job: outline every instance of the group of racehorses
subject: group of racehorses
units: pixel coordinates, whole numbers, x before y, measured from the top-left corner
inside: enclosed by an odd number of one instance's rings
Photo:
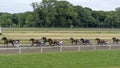
[[[79,43],[83,45],[92,45],[92,41],[90,39],[86,39],[82,38],[78,39],[70,38],[72,45],[74,44],[77,45]],[[110,43],[106,40],[98,38],[95,39],[97,43],[97,45],[103,45],[108,44]],[[113,42],[113,43],[118,44],[120,40],[120,39],[114,37],[112,38]]]
[[[35,45],[39,46],[44,45],[46,45],[47,42],[50,46],[53,46],[58,45],[59,46],[63,44],[63,41],[61,40],[55,40],[50,38],[42,37],[41,40],[33,39],[35,38],[30,38],[29,42],[30,40],[32,42],[31,46]],[[74,45],[75,44],[76,46],[79,42],[81,45],[92,45],[92,41],[90,39],[86,39],[82,38],[78,39],[70,38],[71,44]],[[20,40],[6,39],[8,38],[4,37],[0,40],[3,40],[5,45],[9,46],[8,45],[10,42],[14,47],[16,43],[17,45],[20,41]],[[101,45],[108,44],[108,41],[103,39],[97,38],[95,39],[97,43],[97,45]],[[112,38],[113,42],[114,43],[118,44],[120,40],[120,39],[114,37]]]
[[[50,38],[47,39],[46,37],[42,37],[42,39],[40,40],[36,40],[33,38],[32,38],[28,41],[32,41],[32,45],[31,45],[32,47],[35,43],[37,46],[43,45],[46,45],[47,41],[50,46],[60,45],[58,46],[62,45],[62,40],[54,40]]]
[[[40,40],[32,38],[31,38],[28,40],[32,42],[32,45],[31,46],[35,45],[39,46],[44,45],[46,45],[47,41],[50,46],[60,45],[58,46],[62,45],[62,40],[54,40],[50,38],[47,39],[46,37],[42,37],[42,39]],[[2,37],[4,38],[0,39],[4,41],[4,45],[7,45],[7,47],[9,43],[13,45],[11,46],[15,46],[15,44],[19,44],[20,42],[20,40],[7,39],[6,37]]]

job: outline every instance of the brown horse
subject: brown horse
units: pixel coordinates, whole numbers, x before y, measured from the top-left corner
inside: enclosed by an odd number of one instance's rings
[[[77,45],[78,41],[78,39],[70,38],[72,46],[75,42],[75,45]]]
[[[55,43],[53,42],[55,41],[49,38],[48,41],[50,46],[54,46]]]
[[[50,46],[53,46],[58,45],[58,46],[62,45],[62,41],[60,40],[54,40],[49,38],[48,41]]]
[[[6,37],[2,37],[4,38],[0,39],[4,41],[4,46],[6,44],[8,48],[8,44],[11,43],[13,47],[17,42],[18,44],[20,42],[20,40],[15,40],[9,39],[9,41]]]
[[[92,45],[92,44],[91,40],[81,38],[80,40],[83,45],[88,45],[86,44]]]
[[[114,43],[118,44],[120,40],[120,39],[114,37],[112,38],[113,42]]]
[[[42,37],[43,43],[45,46],[46,44],[48,41],[49,40],[45,37]]]
[[[99,38],[94,39],[97,41],[97,45],[101,45],[108,44],[108,41],[99,39]]]
[[[32,47],[35,43],[37,46],[40,46],[41,42],[38,40],[34,40],[36,39],[32,38],[28,41],[32,41],[32,45],[31,45]]]

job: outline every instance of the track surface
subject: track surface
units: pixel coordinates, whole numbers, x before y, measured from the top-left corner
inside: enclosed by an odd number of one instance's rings
[[[38,46],[33,46],[32,48],[29,44],[25,44],[20,47],[14,47],[10,46],[8,47],[1,45],[0,46],[0,54],[14,54],[29,53],[39,53],[54,52],[69,52],[76,51],[80,51],[87,50],[85,51],[90,50],[88,51],[97,50],[119,50],[120,48],[120,44],[105,45],[70,45],[56,46],[40,46],[42,47]]]

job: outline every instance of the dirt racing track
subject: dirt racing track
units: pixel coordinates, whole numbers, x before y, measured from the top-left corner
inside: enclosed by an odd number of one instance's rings
[[[28,44],[25,45],[24,43],[24,46],[16,47],[11,47],[13,46],[6,47],[2,45],[0,47],[0,54],[17,54],[32,53],[39,53],[54,52],[66,52],[81,51],[86,51],[84,50],[88,51],[89,49],[89,51],[102,50],[119,50],[120,49],[120,45],[119,44],[105,45],[70,45],[56,46],[40,46],[42,47],[38,46],[33,46],[35,47],[28,46]]]

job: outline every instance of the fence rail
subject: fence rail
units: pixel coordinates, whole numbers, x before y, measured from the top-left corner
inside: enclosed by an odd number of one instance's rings
[[[39,52],[37,53],[51,52],[63,52],[76,51],[91,50],[95,51],[98,50],[111,50],[118,49],[119,50],[120,49],[120,45],[99,45],[101,46],[97,45],[79,45],[75,46],[48,46],[34,47],[21,47],[7,48],[0,48],[0,54],[14,54],[29,53],[35,53]]]

